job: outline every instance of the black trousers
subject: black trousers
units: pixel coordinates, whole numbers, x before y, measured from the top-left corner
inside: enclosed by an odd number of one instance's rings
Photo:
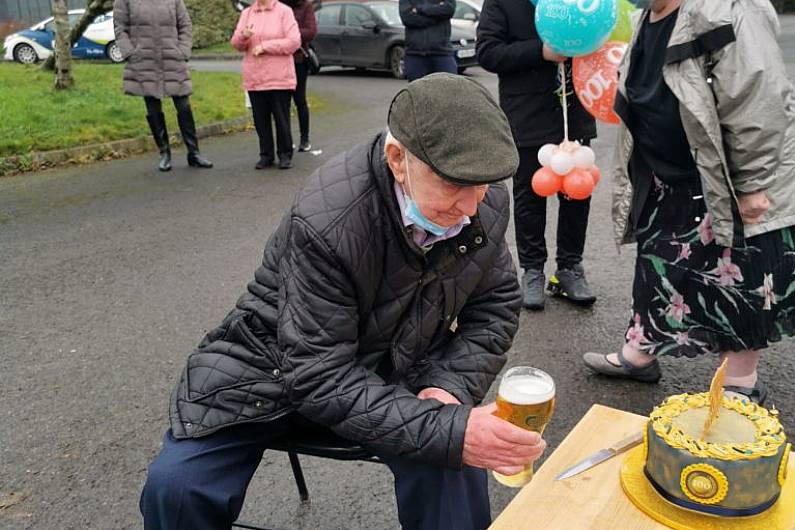
[[[251,103],[254,122],[259,139],[259,145],[260,157],[271,160],[275,159],[272,125],[272,118],[275,123],[276,129],[276,151],[280,158],[292,158],[293,145],[290,121],[290,110],[291,90],[269,90],[267,91],[249,91],[248,93]]]
[[[547,201],[533,191],[530,184],[532,176],[541,166],[537,159],[540,146],[519,148],[520,164],[513,181],[514,213],[515,232],[520,266],[524,269],[543,269],[548,257],[546,246],[545,236]],[[590,198],[583,200],[570,200],[558,193],[559,205],[557,236],[557,253],[556,260],[558,269],[568,269],[581,262],[585,242],[590,206]]]
[[[156,97],[145,96],[144,99],[147,111],[147,115],[154,115],[162,112],[162,101]],[[174,96],[172,99],[177,113],[190,111],[191,109],[189,96]]]
[[[297,79],[297,85],[292,97],[296,107],[297,111],[299,125],[300,137],[301,141],[308,141],[309,137],[309,109],[306,96],[308,75],[309,71],[308,59],[301,62],[295,62],[295,67]]]

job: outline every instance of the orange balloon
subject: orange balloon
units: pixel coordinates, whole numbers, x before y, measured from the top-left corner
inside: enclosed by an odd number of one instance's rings
[[[627,48],[627,43],[615,41],[609,41],[592,54],[573,58],[572,74],[575,91],[584,108],[596,118],[605,122],[615,124],[619,123],[619,118],[613,110],[618,82],[618,68]]]
[[[594,188],[594,182],[593,178],[589,172],[585,170],[577,168],[565,176],[563,180],[562,190],[569,198],[577,200],[583,200],[588,198],[591,194]]]
[[[595,165],[589,168],[588,169],[589,174],[590,173],[594,183],[594,187],[596,187],[600,181],[601,179],[601,174],[600,169],[596,166]]]
[[[534,192],[539,196],[546,197],[554,195],[561,190],[561,177],[555,173],[548,167],[545,166],[540,168],[533,176],[531,182],[531,186]]]

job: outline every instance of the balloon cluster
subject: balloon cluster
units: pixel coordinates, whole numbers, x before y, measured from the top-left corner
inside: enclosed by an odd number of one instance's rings
[[[600,171],[595,164],[595,153],[590,147],[580,145],[578,142],[565,141],[559,145],[546,144],[539,150],[538,159],[542,167],[533,175],[531,183],[532,188],[537,195],[545,197],[561,192],[571,199],[580,200],[586,199],[591,195],[601,176]]]

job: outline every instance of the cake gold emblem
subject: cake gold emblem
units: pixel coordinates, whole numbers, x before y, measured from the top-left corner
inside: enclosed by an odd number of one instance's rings
[[[729,484],[726,476],[718,469],[708,464],[700,463],[688,466],[682,471],[680,481],[681,489],[690,500],[702,504],[717,504],[727,497]]]
[[[784,453],[779,466],[778,473],[778,481],[779,485],[783,487],[787,476],[788,461],[789,459],[792,444],[788,443],[785,448]]]

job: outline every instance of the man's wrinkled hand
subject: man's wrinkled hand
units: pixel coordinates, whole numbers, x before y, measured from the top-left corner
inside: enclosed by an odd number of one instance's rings
[[[461,404],[461,402],[454,396],[450,393],[442,389],[434,387],[429,387],[420,391],[417,395],[418,398],[422,400],[429,399],[435,399],[444,404]]]
[[[755,224],[760,222],[769,209],[770,203],[765,191],[753,192],[755,193],[743,194],[738,196],[739,208],[742,219],[747,224]]]
[[[497,407],[493,403],[489,405],[473,408],[467,423],[464,440],[463,460],[466,465],[481,468],[490,469],[504,475],[513,475],[522,471],[525,465],[532,463],[541,456],[546,447],[546,443],[538,433],[522,429],[493,415]]]

